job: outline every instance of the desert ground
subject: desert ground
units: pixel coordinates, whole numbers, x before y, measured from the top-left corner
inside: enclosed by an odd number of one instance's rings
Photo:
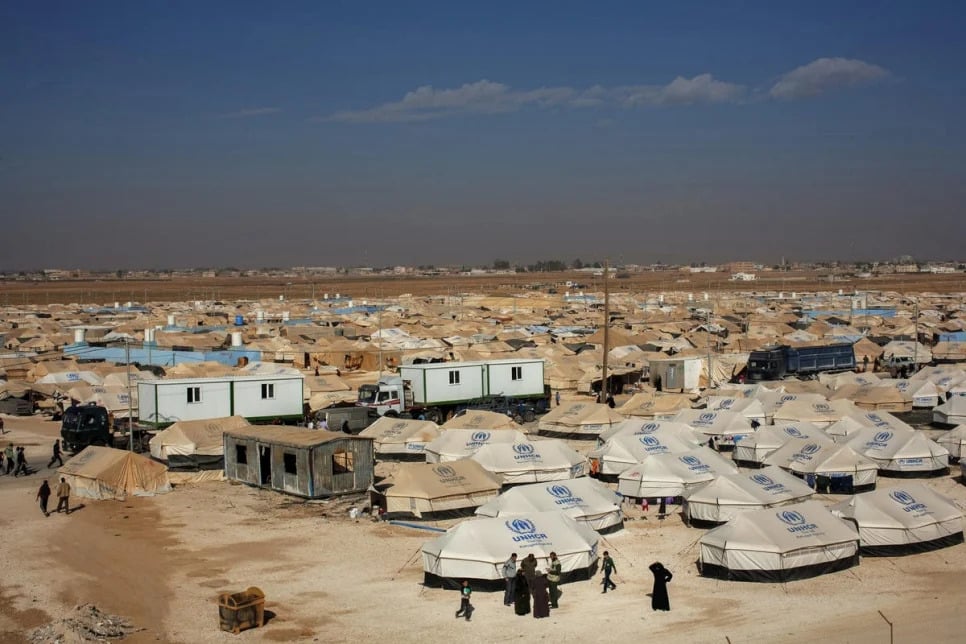
[[[423,642],[501,642],[527,639],[588,642],[636,637],[668,642],[889,642],[889,628],[879,611],[894,623],[894,642],[961,642],[966,631],[965,545],[900,558],[863,558],[860,566],[837,574],[779,585],[709,580],[698,575],[696,542],[705,531],[685,526],[676,514],[663,522],[629,507],[624,530],[606,536],[601,546],[616,558],[618,590],[601,595],[600,577],[564,585],[561,607],[544,620],[516,616],[502,604],[502,592],[476,592],[472,622],[452,617],[460,601],[455,591],[424,588],[419,549],[434,533],[348,517],[348,509],[359,497],[312,502],[226,482],[178,486],[170,494],[121,502],[72,499],[73,513],[43,516],[34,499],[42,477],[54,480],[55,470],[45,468],[58,425],[38,418],[5,417],[7,430],[0,442],[26,445],[28,462],[38,471],[26,477],[0,476],[0,642],[83,641],[63,622],[81,605],[92,604],[104,613],[125,618],[139,630],[127,636],[127,642],[347,642],[370,641]],[[255,585],[266,593],[267,625],[235,635],[218,630],[216,594],[242,590]],[[646,566],[660,559],[675,575],[670,585],[671,613],[650,611],[651,576]],[[966,508],[966,490],[955,467],[951,475],[927,482]],[[880,488],[897,484],[894,479],[880,479]]]
[[[574,272],[533,273],[419,277],[407,275],[359,275],[280,277],[176,277],[169,279],[125,279],[38,281],[0,280],[0,305],[15,305],[66,303],[111,304],[116,301],[151,302],[204,300],[237,300],[276,299],[280,294],[289,299],[321,298],[323,294],[346,294],[359,299],[376,299],[407,294],[418,296],[451,295],[468,292],[497,296],[554,289],[563,295],[568,280],[581,282],[586,292],[600,292],[603,288],[603,279],[590,273]],[[966,292],[966,280],[962,273],[946,274],[915,273],[878,275],[868,278],[854,278],[847,275],[835,275],[832,282],[823,274],[812,271],[788,272],[760,272],[754,282],[732,281],[728,272],[694,273],[667,271],[630,273],[614,272],[610,287],[614,292],[651,293],[669,291],[818,291],[831,290],[912,293],[928,291],[937,293]]]

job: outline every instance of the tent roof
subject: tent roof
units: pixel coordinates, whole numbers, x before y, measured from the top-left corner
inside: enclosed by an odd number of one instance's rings
[[[832,515],[826,507],[819,502],[810,500],[799,504],[784,506],[778,509],[765,509],[741,513],[727,523],[711,530],[700,539],[701,543],[715,546],[722,549],[780,553],[825,546],[850,541],[858,541],[858,535],[846,522]]]

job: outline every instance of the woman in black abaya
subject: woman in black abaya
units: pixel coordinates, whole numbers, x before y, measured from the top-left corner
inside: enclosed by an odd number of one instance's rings
[[[653,562],[649,568],[654,576],[654,582],[652,594],[652,610],[670,611],[669,599],[667,591],[667,584],[673,577],[670,571],[665,568],[660,562]]]
[[[516,615],[526,615],[531,612],[530,601],[530,589],[525,575],[521,569],[517,573],[514,594],[514,610]]]

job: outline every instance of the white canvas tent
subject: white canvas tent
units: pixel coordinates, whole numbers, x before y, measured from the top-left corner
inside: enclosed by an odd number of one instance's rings
[[[719,444],[734,444],[736,438],[754,433],[750,421],[737,412],[729,411],[719,411],[693,410],[680,411],[673,420],[677,422],[685,423],[709,439],[713,435]]]
[[[613,437],[625,435],[632,435],[637,436],[650,435],[660,438],[673,437],[688,441],[697,446],[704,441],[703,437],[689,426],[684,423],[664,420],[654,420],[639,418],[630,418],[601,433],[598,438],[598,443],[602,444]]]
[[[957,425],[966,424],[966,396],[962,395],[956,395],[935,408],[933,412],[933,421],[942,425]]]
[[[143,496],[151,496],[171,491],[171,486],[165,466],[144,456],[127,451],[106,447],[88,446],[58,469],[58,474],[66,478],[72,489],[72,494],[82,497],[99,500],[109,499],[124,500],[128,495]]]
[[[759,396],[767,420],[771,422],[776,411],[786,404],[795,401],[800,401],[800,404],[827,403],[827,398],[821,394],[813,393],[794,393],[781,391],[763,393]]]
[[[598,557],[599,533],[559,511],[535,513],[510,519],[486,518],[464,521],[449,530],[443,535],[424,544],[421,551],[427,584],[437,580],[460,580],[464,579],[502,581],[502,567],[510,552],[517,552],[521,559],[532,553],[536,557],[539,569],[547,569],[550,552],[556,552],[564,574],[570,577],[589,575]]]
[[[727,523],[711,530],[700,539],[699,567],[703,575],[730,580],[765,582],[783,582],[811,577],[846,569],[859,563],[859,548],[858,535],[850,525],[833,515],[819,501],[807,501],[802,503],[783,507],[741,513]]]
[[[425,452],[427,444],[439,437],[441,433],[440,429],[434,422],[383,416],[359,433],[359,436],[373,439],[374,451],[377,459],[414,460],[425,460]]]
[[[486,444],[495,443],[509,443],[526,442],[526,437],[522,432],[510,430],[506,431],[500,430],[495,431],[483,430],[454,429],[441,432],[437,438],[426,444],[425,450],[426,462],[430,463],[449,462],[470,456]]]
[[[822,477],[830,479],[829,484],[831,490],[851,493],[857,488],[867,488],[875,485],[878,471],[876,463],[857,453],[847,445],[804,440],[792,439],[766,457],[764,463],[768,465],[774,465],[803,477]]]
[[[621,473],[618,482],[618,492],[623,495],[637,498],[648,497],[677,497],[724,474],[735,473],[739,470],[733,463],[707,447],[700,447],[683,454],[659,454],[651,456]]]
[[[807,500],[813,495],[814,491],[798,478],[776,467],[771,466],[752,473],[725,474],[710,482],[687,493],[682,508],[686,520],[703,522],[722,523],[734,518],[739,513],[798,503]]]
[[[154,436],[149,442],[151,458],[166,462],[172,468],[219,469],[224,467],[224,431],[250,426],[249,422],[240,415],[206,420],[182,421],[176,422]]]
[[[599,474],[604,475],[616,475],[655,454],[682,454],[699,447],[699,441],[689,438],[687,434],[677,435],[666,432],[660,433],[659,432],[636,435],[617,435],[589,453],[590,459],[597,459],[599,463]]]
[[[858,453],[876,463],[880,471],[896,475],[938,475],[948,471],[948,450],[916,431],[904,431],[874,427],[868,427],[851,436],[847,444]]]
[[[847,416],[829,426],[825,429],[825,433],[836,442],[845,442],[857,432],[869,426],[855,419]]]
[[[740,398],[717,396],[711,396],[707,402],[707,411],[729,411],[738,413],[750,421],[755,419],[761,424],[766,423],[766,416],[763,405],[760,400],[753,398]]]
[[[761,427],[751,435],[743,437],[736,445],[732,455],[734,462],[742,464],[761,465],[767,455],[781,447],[791,439],[806,440],[821,442],[833,442],[830,438],[820,429],[810,423],[790,423],[778,425]]]
[[[531,442],[526,440],[513,443],[491,443],[481,447],[469,457],[488,471],[501,476],[505,484],[533,483],[566,480],[585,475],[586,459],[567,445],[563,440],[550,439]]]
[[[961,459],[966,451],[966,424],[958,426],[939,437],[936,442],[947,450],[951,459]]]
[[[895,488],[878,490],[857,495],[830,507],[832,514],[856,524],[862,554],[888,556],[916,553],[963,543],[963,513],[953,501],[937,493],[927,486],[916,483],[909,483]]]
[[[610,532],[623,526],[623,518],[619,497],[605,485],[586,476],[565,482],[547,484],[541,483],[519,486],[508,490],[493,500],[478,508],[475,514],[486,517],[509,517],[526,516],[535,512],[560,511],[599,532]]]
[[[470,510],[493,500],[498,497],[502,483],[500,478],[488,472],[472,460],[464,459],[445,464],[401,463],[395,472],[376,487],[374,502],[383,506],[388,514],[410,514],[420,518],[430,514]]]

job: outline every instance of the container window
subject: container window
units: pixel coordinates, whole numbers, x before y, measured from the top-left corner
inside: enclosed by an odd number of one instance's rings
[[[284,472],[288,474],[297,475],[297,461],[295,453],[284,452],[283,457]]]
[[[455,370],[447,372],[449,373],[449,385],[460,385],[460,372]]]
[[[187,403],[192,404],[201,402],[201,391],[200,387],[194,386],[196,387],[187,387]]]
[[[247,456],[247,446],[243,445],[236,445],[236,463],[238,464],[247,465],[248,461]]]
[[[511,369],[511,380],[516,381],[522,380],[522,366],[512,366]]]
[[[275,394],[274,383],[262,383],[261,386],[261,399],[275,399]]]
[[[333,474],[337,474],[350,473],[354,471],[354,456],[351,451],[339,450],[333,453],[332,458]]]

